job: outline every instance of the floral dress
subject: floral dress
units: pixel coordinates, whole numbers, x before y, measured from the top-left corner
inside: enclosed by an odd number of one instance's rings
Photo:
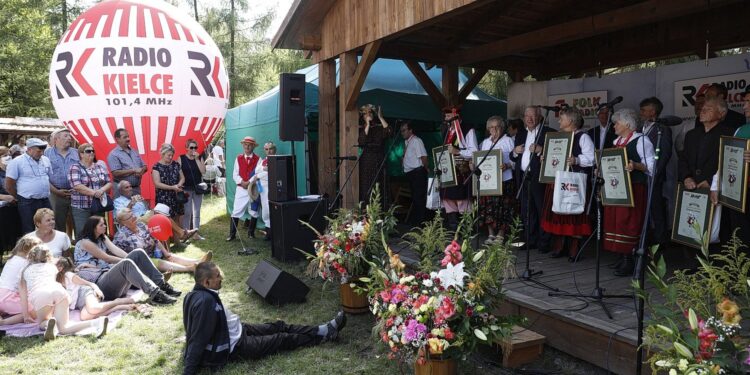
[[[174,217],[184,215],[184,204],[177,202],[176,192],[171,190],[165,190],[156,188],[156,203],[162,203],[166,205],[170,208],[170,216]],[[180,165],[176,162],[172,161],[168,166],[158,162],[153,167],[153,169],[159,172],[161,183],[171,186],[176,185],[180,179]]]

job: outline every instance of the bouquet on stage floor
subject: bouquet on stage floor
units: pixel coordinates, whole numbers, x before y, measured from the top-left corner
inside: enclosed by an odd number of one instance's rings
[[[403,262],[388,246],[383,235],[381,244],[385,250],[385,257],[371,264],[370,277],[366,278],[371,310],[376,318],[375,331],[379,339],[390,349],[389,358],[403,362],[415,358],[418,364],[434,358],[458,359],[471,352],[477,344],[490,344],[510,336],[512,327],[519,319],[496,315],[495,311],[502,299],[502,283],[513,263],[513,256],[509,248],[514,234],[508,236],[508,242],[496,242],[475,252],[467,240],[460,240],[460,232],[447,244],[430,252],[421,251],[422,260],[417,271],[409,272]],[[424,236],[440,237],[442,221],[439,217],[405,238],[411,239],[413,243],[426,243],[432,240]],[[474,216],[467,214],[463,223],[470,227]]]
[[[685,374],[744,374],[750,372],[750,333],[743,326],[743,314],[748,314],[750,304],[750,260],[738,239],[734,236],[719,254],[710,254],[704,244],[703,258],[699,258],[700,266],[694,273],[679,269],[669,276],[664,258],[656,259],[651,265],[647,273],[647,283],[656,287],[648,292],[635,283],[636,291],[645,302],[650,314],[644,333],[644,344],[646,348],[655,350],[648,360],[654,373]]]
[[[395,226],[395,219],[392,210],[383,211],[380,201],[379,187],[376,185],[366,208],[348,209],[340,209],[331,217],[327,217],[328,225],[324,233],[317,232],[312,226],[307,225],[316,232],[318,238],[315,242],[315,255],[305,254],[310,260],[307,272],[312,276],[318,276],[327,281],[337,282],[344,284],[368,273],[369,265],[365,260],[371,257],[374,251],[378,251],[378,246],[380,242],[379,233],[389,233]]]

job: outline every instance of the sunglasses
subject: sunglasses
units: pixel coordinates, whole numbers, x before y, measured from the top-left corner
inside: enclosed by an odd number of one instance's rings
[[[196,150],[199,148],[196,146],[191,146],[189,147],[188,148],[188,149],[192,150]]]
[[[87,154],[91,154],[95,152],[93,149],[87,149],[83,151],[85,152],[83,153]]]

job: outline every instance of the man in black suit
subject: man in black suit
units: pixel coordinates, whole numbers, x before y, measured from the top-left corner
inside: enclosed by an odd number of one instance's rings
[[[523,221],[525,234],[527,234],[527,249],[536,248],[543,253],[549,252],[550,235],[541,229],[541,218],[543,214],[544,204],[545,184],[539,183],[539,175],[541,167],[540,158],[542,153],[546,133],[552,131],[547,127],[543,126],[541,113],[539,107],[526,107],[524,114],[524,128],[520,129],[516,135],[514,149],[509,158],[514,162],[517,175],[525,178],[520,197],[521,202],[521,214]]]
[[[641,101],[640,106],[640,117],[642,122],[642,126],[640,130],[651,142],[658,151],[658,159],[655,166],[656,171],[651,175],[656,176],[654,180],[653,193],[651,203],[651,212],[649,224],[650,234],[648,242],[652,244],[668,242],[666,219],[666,200],[671,199],[669,195],[664,194],[663,188],[666,177],[666,168],[672,156],[672,133],[670,128],[653,122],[660,116],[663,106],[662,102],[655,97],[650,97]],[[657,141],[659,130],[661,130],[661,140],[657,146]]]
[[[745,115],[729,109],[726,114],[719,124],[720,125],[728,127],[735,130],[747,122]],[[719,99],[719,98],[728,103],[727,99],[728,95],[728,90],[723,84],[717,83],[712,83],[705,92],[705,100],[714,99]],[[696,128],[703,127],[703,123],[698,119],[696,119],[695,126]]]
[[[589,129],[587,133],[594,143],[595,150],[607,149],[613,147],[613,142],[617,137],[614,132],[614,128],[610,125],[608,129],[607,128],[610,111],[609,107],[603,107],[598,114],[598,124]]]

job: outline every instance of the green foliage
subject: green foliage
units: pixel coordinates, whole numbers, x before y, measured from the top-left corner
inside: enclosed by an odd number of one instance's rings
[[[443,249],[449,240],[450,233],[443,225],[443,221],[440,215],[435,215],[434,219],[428,222],[424,223],[422,227],[413,230],[403,235],[403,239],[408,243],[411,248],[419,254],[420,258],[419,270],[425,273],[429,273],[436,269],[438,261],[442,256]]]

